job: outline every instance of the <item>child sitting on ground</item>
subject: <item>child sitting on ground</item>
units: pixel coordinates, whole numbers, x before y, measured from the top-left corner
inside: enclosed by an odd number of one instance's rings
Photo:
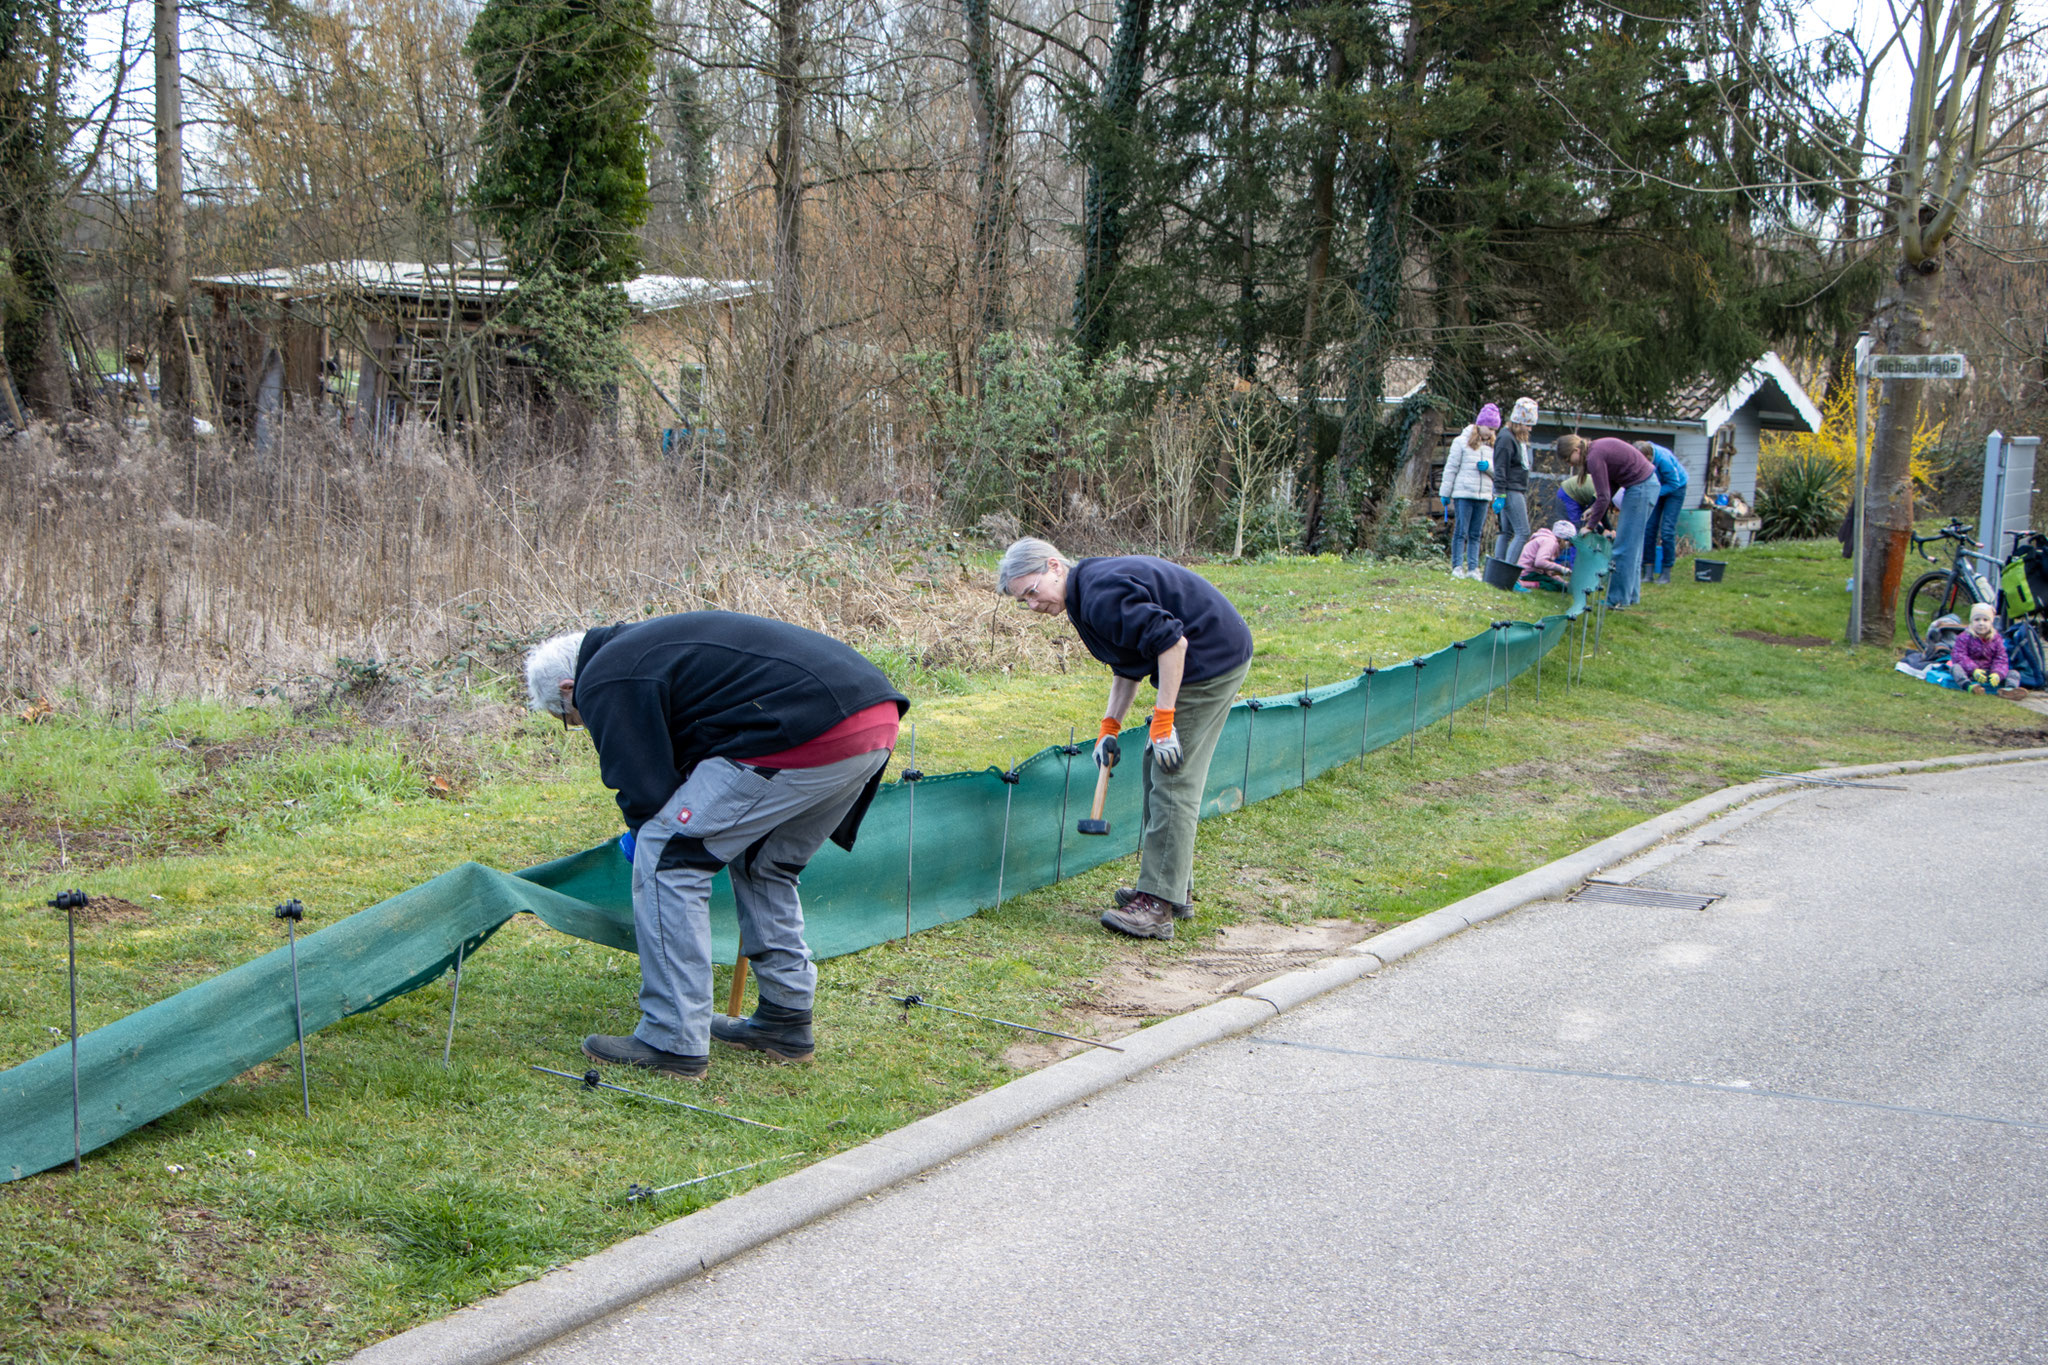
[[[1978,603],[1972,606],[1968,628],[1954,639],[1949,666],[1954,677],[1975,693],[1997,693],[2010,671],[2008,659],[2003,640],[1996,628],[1994,608],[1988,603]]]
[[[1522,572],[1518,590],[1527,590],[1526,584],[1534,583],[1551,588],[1569,581],[1571,569],[1559,560],[1564,545],[1575,539],[1576,529],[1572,522],[1561,520],[1549,527],[1535,530],[1518,559]]]

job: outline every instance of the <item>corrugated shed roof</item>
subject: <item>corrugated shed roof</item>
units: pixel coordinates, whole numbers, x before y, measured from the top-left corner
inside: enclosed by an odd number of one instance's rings
[[[518,282],[507,269],[490,266],[463,266],[357,259],[258,270],[196,279],[198,285],[259,292],[279,297],[315,297],[337,294],[415,298],[453,294],[467,301],[490,302],[516,294]],[[768,282],[649,274],[625,283],[627,299],[636,312],[651,313],[745,298],[771,291]]]

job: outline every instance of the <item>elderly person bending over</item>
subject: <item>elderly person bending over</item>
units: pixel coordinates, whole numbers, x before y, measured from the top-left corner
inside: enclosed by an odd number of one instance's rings
[[[1065,612],[1090,654],[1111,669],[1113,680],[1094,752],[1096,764],[1113,768],[1120,757],[1117,737],[1141,679],[1150,679],[1157,693],[1149,729],[1150,789],[1137,886],[1119,889],[1100,922],[1109,929],[1137,937],[1172,939],[1175,919],[1190,917],[1195,829],[1210,762],[1230,707],[1248,670],[1253,642],[1247,623],[1211,583],[1181,566],[1146,555],[1069,560],[1044,540],[1026,538],[1011,544],[998,566],[998,588],[1042,615]]]
[[[815,970],[804,936],[797,876],[828,837],[849,850],[885,767],[909,702],[874,665],[843,643],[785,622],[721,611],[699,611],[554,637],[533,649],[525,669],[532,706],[587,729],[599,756],[602,781],[615,792],[629,832],[620,842],[632,860],[632,900],[641,971],[640,1023],[630,1036],[589,1036],[582,1051],[596,1061],[636,1066],[693,1079],[706,1074],[710,1039],[786,1061],[811,1061]],[[760,982],[758,1012],[748,1019],[713,1019],[709,895],[719,870],[729,870],[744,954]]]

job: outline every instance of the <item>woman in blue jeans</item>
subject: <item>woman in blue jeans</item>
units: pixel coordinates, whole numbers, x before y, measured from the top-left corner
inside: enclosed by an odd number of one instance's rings
[[[1491,460],[1502,418],[1496,405],[1488,402],[1450,445],[1439,494],[1447,513],[1456,508],[1451,551],[1454,578],[1479,578],[1483,527],[1494,494]]]
[[[1626,608],[1639,603],[1643,543],[1657,488],[1654,466],[1631,443],[1609,436],[1588,443],[1584,438],[1570,434],[1560,437],[1554,449],[1568,460],[1575,473],[1582,473],[1592,480],[1596,497],[1580,524],[1581,533],[1599,529],[1620,498],[1607,600],[1609,608]]]
[[[1670,449],[1650,442],[1636,442],[1637,450],[1651,461],[1657,477],[1659,492],[1648,524],[1642,555],[1645,576],[1652,576],[1655,582],[1668,585],[1675,557],[1677,521],[1689,486],[1686,471]]]

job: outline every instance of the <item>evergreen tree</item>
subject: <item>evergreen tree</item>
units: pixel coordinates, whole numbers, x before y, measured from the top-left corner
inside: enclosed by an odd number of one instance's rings
[[[624,360],[620,336],[626,316],[616,286],[638,274],[641,262],[638,230],[647,213],[647,119],[652,61],[653,14],[649,0],[486,0],[467,41],[482,106],[482,158],[471,197],[484,221],[499,233],[516,276],[530,286],[515,318],[555,343],[543,359],[556,379],[587,396]]]

